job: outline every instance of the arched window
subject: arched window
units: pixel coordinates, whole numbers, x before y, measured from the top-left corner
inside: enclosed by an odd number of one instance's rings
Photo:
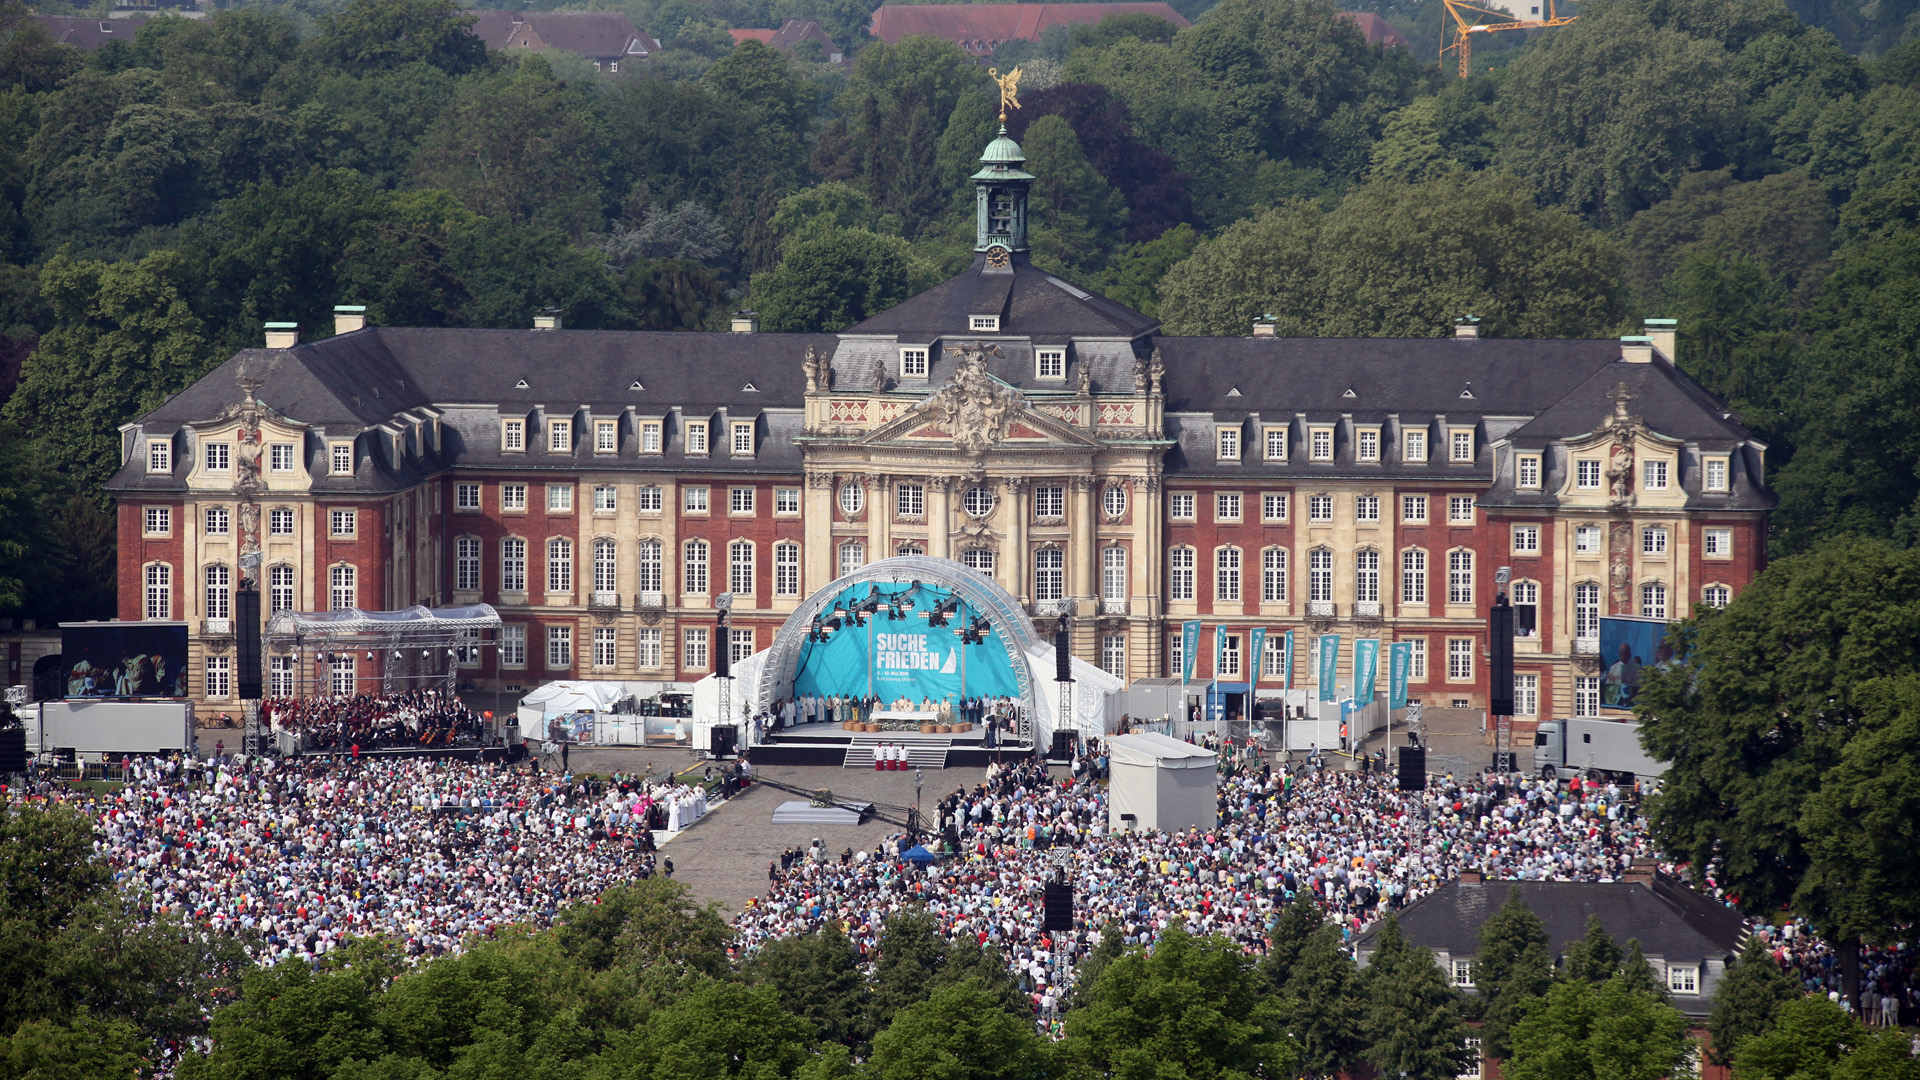
[[[1331,550],[1323,548],[1316,548],[1309,551],[1309,601],[1331,602],[1333,598],[1333,554]]]
[[[357,607],[357,569],[351,565],[344,564],[331,567],[329,573],[329,609],[338,611],[351,609]]]
[[[547,592],[552,593],[570,593],[573,587],[573,547],[571,539],[555,537],[549,540],[547,546],[547,569],[548,573]]]
[[[1285,548],[1273,547],[1264,550],[1262,554],[1262,601],[1269,603],[1285,603],[1288,598],[1288,571],[1287,567],[1288,553]]]
[[[204,617],[210,619],[229,619],[231,615],[231,572],[229,567],[223,564],[211,564],[204,567],[205,581],[205,600]]]
[[[989,576],[993,574],[997,565],[996,551],[991,548],[974,547],[965,549],[961,554],[962,564],[968,568]]]
[[[663,591],[662,581],[663,575],[663,546],[661,541],[656,539],[641,540],[638,546],[638,589],[645,593],[659,593]]]
[[[1039,601],[1053,601],[1061,599],[1064,594],[1064,556],[1061,549],[1050,547],[1036,551],[1034,561],[1034,600]]]
[[[1663,619],[1668,618],[1668,591],[1666,585],[1656,582],[1642,584],[1641,593],[1641,613],[1642,617]]]
[[[502,592],[521,593],[527,592],[527,541],[521,538],[509,537],[501,541],[501,587]]]
[[[611,593],[618,591],[617,543],[614,539],[606,537],[594,539],[592,547],[594,592]]]
[[[1704,587],[1702,591],[1702,606],[1717,608],[1725,607],[1730,600],[1730,590],[1728,586],[1721,584],[1711,584]]]
[[[1355,581],[1356,585],[1355,600],[1361,603],[1377,603],[1379,599],[1379,581],[1380,577],[1379,552],[1371,550],[1360,550],[1355,553]]]
[[[1195,550],[1188,547],[1176,547],[1169,551],[1169,579],[1168,586],[1170,599],[1177,601],[1190,601],[1195,599]]]
[[[1401,602],[1407,604],[1425,604],[1427,600],[1427,553],[1421,550],[1407,550],[1402,552],[1402,567]]]
[[[774,544],[775,567],[774,591],[776,596],[783,597],[799,596],[800,590],[800,545],[791,542],[784,541]]]
[[[297,605],[295,567],[283,564],[277,564],[269,568],[269,614],[285,610],[293,610]]]
[[[1127,554],[1125,548],[1115,545],[1102,548],[1101,559],[1102,574],[1101,583],[1101,598],[1107,601],[1125,601],[1129,595],[1129,587],[1127,575]]]
[[[729,543],[729,590],[738,595],[752,595],[755,591],[755,550],[752,541],[741,539]]]
[[[849,541],[839,546],[839,576],[845,576],[861,568],[865,562],[865,544],[859,541]]]
[[[166,620],[172,618],[171,594],[172,582],[172,569],[170,565],[161,563],[147,565],[145,572],[145,618],[152,620]]]
[[[704,540],[688,540],[683,547],[683,572],[682,591],[689,594],[704,595],[709,591],[709,546]]]
[[[1241,597],[1241,579],[1242,559],[1240,549],[1231,547],[1224,547],[1216,550],[1215,602],[1238,602]]]
[[[1471,605],[1474,601],[1474,582],[1473,578],[1474,564],[1473,552],[1466,550],[1457,550],[1449,553],[1448,580],[1448,603],[1452,605]]]
[[[1510,602],[1513,608],[1515,637],[1534,638],[1539,637],[1538,620],[1539,588],[1536,582],[1529,580],[1518,580],[1511,583]]]
[[[1584,639],[1597,639],[1599,635],[1600,609],[1600,586],[1592,581],[1575,584],[1574,591],[1574,637]]]
[[[481,588],[480,541],[477,537],[460,537],[456,539],[455,563],[456,574],[455,589],[461,591],[477,591]]]

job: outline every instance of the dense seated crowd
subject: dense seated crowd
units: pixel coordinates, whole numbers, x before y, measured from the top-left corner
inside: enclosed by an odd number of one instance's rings
[[[261,719],[273,729],[297,732],[309,751],[345,751],[384,748],[423,748],[478,745],[486,735],[482,718],[444,689],[417,689],[393,695],[360,695],[310,699],[270,698],[261,702]]]

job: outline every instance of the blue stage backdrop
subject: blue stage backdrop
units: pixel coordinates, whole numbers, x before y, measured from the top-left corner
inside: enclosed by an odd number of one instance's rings
[[[962,646],[956,630],[971,624],[978,612],[963,602],[944,627],[933,627],[920,615],[952,596],[949,589],[930,585],[880,584],[883,599],[910,592],[915,606],[903,620],[890,619],[884,611],[868,615],[866,627],[845,623],[828,641],[803,643],[793,683],[795,696],[809,694],[865,697],[870,693],[884,703],[900,699],[944,701],[948,698],[1018,696],[1019,688],[1013,665],[1001,638],[990,632],[980,644]],[[867,598],[871,585],[861,582],[834,599],[850,609]]]

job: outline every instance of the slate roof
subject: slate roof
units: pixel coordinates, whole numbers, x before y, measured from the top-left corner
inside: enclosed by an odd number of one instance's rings
[[[477,21],[470,30],[494,49],[504,48],[522,26],[530,27],[547,46],[591,58],[619,59],[629,55],[642,56],[661,51],[660,43],[639,30],[626,14],[619,12],[589,11],[527,11],[475,10]]]
[[[1088,292],[1032,265],[1024,254],[1015,254],[1007,271],[986,270],[984,255],[978,255],[970,269],[842,332],[847,335],[897,335],[903,343],[926,341],[942,334],[967,334],[971,315],[999,315],[1002,335],[1033,335],[1041,344],[1063,342],[1070,336],[1133,339],[1158,328],[1158,321],[1111,300]]]
[[[970,51],[989,52],[999,43],[1012,40],[1035,41],[1048,26],[1097,23],[1110,15],[1141,13],[1164,19],[1177,27],[1188,27],[1192,23],[1166,2],[1124,2],[993,4],[946,4],[924,5],[884,4],[874,14],[871,30],[873,36],[891,44],[911,35],[927,35],[959,43]]]
[[[120,41],[131,45],[149,16],[141,14],[130,17],[114,19],[76,16],[34,15],[33,19],[42,26],[56,43],[72,45],[85,51],[93,51],[112,41]]]

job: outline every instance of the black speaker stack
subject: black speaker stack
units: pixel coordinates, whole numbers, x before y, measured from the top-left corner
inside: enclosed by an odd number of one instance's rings
[[[1072,682],[1071,657],[1069,634],[1066,620],[1062,619],[1055,632],[1053,641],[1056,661],[1056,682]]]
[[[25,774],[27,766],[26,732],[24,727],[16,725],[0,729],[0,776]]]
[[[1399,791],[1424,791],[1427,785],[1427,775],[1425,763],[1425,749],[1421,747],[1406,747],[1399,750],[1397,786]]]
[[[1071,884],[1054,882],[1043,884],[1043,929],[1048,932],[1071,932],[1074,925],[1074,891]]]
[[[262,679],[262,657],[260,595],[251,580],[243,580],[241,587],[234,596],[235,641],[237,654],[235,668],[237,698],[244,701],[254,701],[263,698]]]
[[[1514,610],[1503,592],[1490,612],[1488,623],[1490,659],[1488,713],[1490,717],[1514,715]]]

